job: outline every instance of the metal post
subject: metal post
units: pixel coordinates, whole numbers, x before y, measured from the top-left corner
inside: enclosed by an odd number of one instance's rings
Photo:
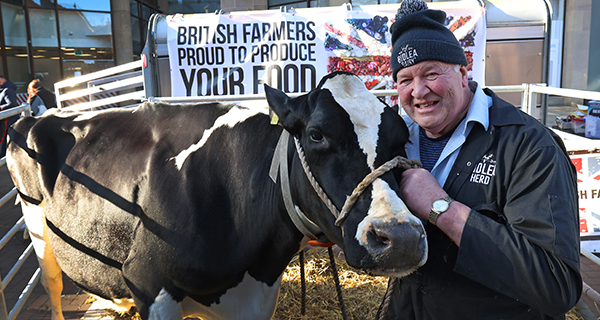
[[[540,110],[538,110],[537,105],[537,94],[529,90],[529,103],[530,113],[528,113],[538,120],[540,120]],[[541,122],[544,124],[546,123]]]
[[[4,290],[0,290],[0,320],[8,320],[8,312],[7,308],[4,294]],[[1,277],[0,279],[1,281]]]
[[[522,111],[528,114],[530,114],[530,105],[529,101],[530,97],[530,85],[528,84],[523,83],[522,85],[523,87],[522,98],[522,102],[521,107]]]

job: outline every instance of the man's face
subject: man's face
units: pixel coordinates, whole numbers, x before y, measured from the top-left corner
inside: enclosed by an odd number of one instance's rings
[[[6,78],[0,77],[0,86],[3,86],[6,82],[8,80],[4,79]]]
[[[467,70],[463,65],[458,68],[453,65],[436,61],[424,61],[403,69],[397,72],[398,95],[400,104],[408,115],[412,119],[425,129],[429,137],[433,138],[441,136],[450,131],[461,121],[467,110],[470,97],[464,89],[468,90],[468,83]]]

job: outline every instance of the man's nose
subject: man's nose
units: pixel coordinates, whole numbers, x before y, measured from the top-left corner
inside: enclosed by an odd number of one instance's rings
[[[417,78],[413,80],[413,85],[412,96],[416,98],[423,98],[430,90],[427,85],[425,81],[422,79]]]

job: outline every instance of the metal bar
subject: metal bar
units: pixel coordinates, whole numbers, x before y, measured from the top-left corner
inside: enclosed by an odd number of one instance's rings
[[[503,92],[521,92],[525,91],[526,85],[524,84],[520,84],[522,85],[516,85],[496,86],[489,86],[485,87],[488,88],[496,93]]]
[[[177,97],[150,97],[143,100],[151,102],[160,102],[183,103],[195,102],[210,101],[230,101],[261,100],[265,99],[265,94],[249,94],[247,95],[239,95],[207,96],[199,96]],[[301,93],[294,93],[287,96],[294,97],[301,95]]]
[[[591,100],[600,100],[600,92],[587,91],[583,90],[571,89],[559,88],[543,86],[532,84],[531,87],[532,92],[545,94],[552,95],[558,95],[567,97],[584,99]]]
[[[590,260],[598,265],[600,265],[600,258],[599,258],[589,251],[583,247],[581,245],[580,251],[583,255],[590,259]]]
[[[73,91],[61,95],[56,99],[62,102],[63,101],[69,100],[87,95],[97,94],[106,92],[121,90],[143,86],[143,76],[137,76],[131,78],[103,84],[100,86],[94,86],[89,88]]]
[[[180,103],[210,101],[234,101],[257,100],[261,100],[265,99],[265,94],[249,94],[247,95],[234,95],[212,96],[167,97],[148,97],[143,101],[156,102],[160,101],[163,102]],[[486,87],[496,92],[524,92],[525,84],[521,85],[501,86],[492,86]],[[379,97],[382,96],[393,96],[397,95],[397,91],[393,89],[389,89],[387,90],[370,90],[370,92]],[[307,93],[289,93],[288,96],[293,98]]]
[[[21,255],[18,260],[15,264],[7,274],[3,280],[2,278],[1,286],[0,290],[4,291],[10,282],[23,265],[27,259],[31,254],[33,251],[33,243],[30,243],[29,245]]]
[[[137,71],[132,71],[127,73],[106,77],[97,80],[91,81],[88,83],[93,86],[98,86],[104,84],[104,83],[113,82],[129,78],[132,78],[138,76],[142,76],[142,70],[135,70]]]
[[[6,305],[6,303],[4,293],[3,291],[0,291],[0,320],[8,320],[8,309]]]
[[[15,234],[19,231],[20,227],[24,225],[24,217],[21,217],[15,224],[4,236],[0,241],[0,249],[2,249]]]
[[[3,111],[0,112],[0,119],[5,119],[11,116],[18,115],[19,115],[23,112],[30,111],[30,109],[29,105],[20,105],[20,106]]]
[[[530,88],[529,84],[524,84],[524,90],[522,95],[521,110],[526,113],[529,114],[530,114],[531,110],[530,97]]]
[[[33,291],[33,290],[39,281],[41,277],[41,270],[39,267],[34,273],[32,277],[23,291],[17,302],[13,308],[10,312],[8,316],[8,320],[15,320],[18,315]]]
[[[54,84],[56,96],[60,95],[60,89],[68,87],[72,87],[77,85],[83,83],[103,77],[115,75],[116,73],[123,72],[134,69],[143,67],[141,60],[131,62],[91,73],[58,82]]]
[[[2,206],[7,203],[10,199],[17,195],[17,190],[14,186],[10,191],[1,198],[0,199],[0,206]]]
[[[144,92],[142,91],[136,91],[131,93],[118,95],[113,97],[108,98],[85,103],[81,103],[76,105],[61,108],[62,110],[77,111],[88,111],[96,109],[99,107],[117,103],[121,102],[134,100],[137,101],[141,101],[144,97],[143,98]]]
[[[265,94],[248,94],[246,95],[233,95],[211,96],[197,96],[175,97],[148,97],[143,101],[154,102],[160,102],[183,103],[193,102],[214,101],[235,101],[258,100],[265,100]],[[398,94],[396,90],[373,90],[369,92],[371,92],[377,96],[389,96]],[[287,95],[292,98],[302,95],[307,93],[300,93],[288,93]]]
[[[536,94],[530,90],[529,91],[529,114],[540,121],[541,121],[541,116],[540,118],[539,112],[537,108],[537,94]]]

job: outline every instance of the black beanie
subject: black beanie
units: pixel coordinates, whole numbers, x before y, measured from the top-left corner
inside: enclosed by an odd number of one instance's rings
[[[403,68],[411,66],[423,61],[438,61],[453,64],[468,65],[463,49],[454,35],[444,24],[447,15],[444,11],[428,9],[426,3],[420,0],[405,0],[401,5],[396,15],[395,20],[390,29],[392,36],[392,43],[393,47],[390,62],[394,81],[397,81],[397,72]]]

